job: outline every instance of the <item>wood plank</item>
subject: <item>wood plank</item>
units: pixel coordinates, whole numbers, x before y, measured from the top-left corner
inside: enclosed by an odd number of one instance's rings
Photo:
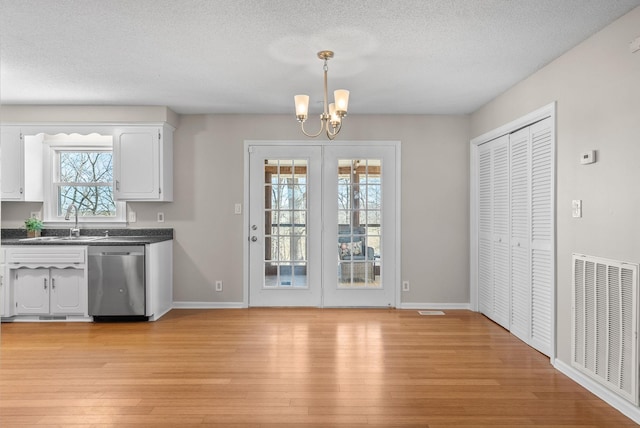
[[[8,323],[2,324],[0,372],[0,426],[174,427],[217,427],[257,428],[290,426],[313,427],[452,427],[529,427],[600,428],[636,426],[633,422],[554,369],[546,358],[483,316],[469,311],[446,311],[445,316],[423,317],[412,311],[381,309],[257,309],[235,310],[174,310],[155,323]]]

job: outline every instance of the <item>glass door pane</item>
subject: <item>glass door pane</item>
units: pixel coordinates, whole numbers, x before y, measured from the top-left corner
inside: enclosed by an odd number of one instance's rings
[[[381,159],[338,159],[337,191],[338,214],[337,235],[334,241],[338,243],[338,267],[337,271],[339,288],[380,288],[381,262],[381,238],[382,234],[381,213],[382,202],[381,187]]]
[[[307,197],[307,188],[308,180],[307,169],[308,161],[304,159],[264,159],[264,217],[265,221],[264,228],[265,249],[264,264],[264,288],[304,288],[308,287],[307,274],[308,253],[307,242],[307,226],[306,222],[308,210]]]

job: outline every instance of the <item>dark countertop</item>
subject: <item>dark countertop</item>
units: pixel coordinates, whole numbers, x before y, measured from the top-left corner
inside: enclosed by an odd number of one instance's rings
[[[105,237],[105,229],[87,229],[81,230],[81,235],[79,239],[68,239],[69,229],[50,229],[42,230],[42,238],[27,238],[25,229],[2,229],[2,234],[1,245],[74,245],[97,246],[136,245],[152,244],[173,239],[173,229],[109,229],[109,236]]]

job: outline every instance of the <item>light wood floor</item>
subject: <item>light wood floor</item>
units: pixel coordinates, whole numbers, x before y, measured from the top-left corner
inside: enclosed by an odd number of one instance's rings
[[[447,311],[445,316],[419,316],[416,311],[384,310],[250,309],[246,310],[174,310],[156,323],[87,324],[83,323],[4,323],[1,330],[0,381],[0,424],[3,428],[28,426],[73,427],[330,427],[359,427],[363,426],[448,428],[455,427],[629,427],[637,425],[551,367],[549,360],[479,314],[465,311]]]

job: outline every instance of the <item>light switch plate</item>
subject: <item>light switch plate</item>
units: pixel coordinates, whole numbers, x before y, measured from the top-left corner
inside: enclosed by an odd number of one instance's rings
[[[631,53],[634,53],[640,50],[640,36],[630,43],[629,48]]]
[[[161,223],[164,222],[164,213],[162,212],[158,212],[157,215],[157,222]]]
[[[242,214],[242,204],[238,203],[237,202],[234,206],[234,213],[237,215]]]
[[[128,213],[128,217],[127,219],[129,223],[133,223],[137,221],[137,219],[136,212],[133,211],[129,211]]]
[[[582,216],[582,201],[580,200],[573,200],[572,203],[572,214],[573,218],[581,218]]]

